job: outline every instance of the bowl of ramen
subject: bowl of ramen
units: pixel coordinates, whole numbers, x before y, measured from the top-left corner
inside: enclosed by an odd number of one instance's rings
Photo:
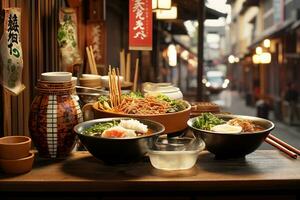
[[[261,118],[249,116],[237,115],[211,114],[213,113],[202,113],[200,116],[192,118],[188,121],[188,125],[193,131],[195,135],[200,137],[204,140],[207,150],[214,154],[215,154],[216,158],[239,158],[244,157],[257,149],[272,130],[274,129],[275,125],[271,121]]]
[[[145,119],[119,118],[102,118],[104,119],[99,119],[83,122],[75,126],[74,130],[77,134],[81,142],[93,156],[107,163],[115,164],[132,162],[138,160],[144,156],[148,149],[148,142],[152,142],[157,137],[164,132],[164,126],[157,122]]]
[[[113,103],[116,101],[110,101],[114,96],[101,96],[98,101],[92,104],[88,104],[83,107],[83,112],[86,120],[92,118],[96,119],[100,118],[117,117],[127,117],[132,118],[147,119],[155,121],[160,123],[164,125],[165,129],[165,133],[174,133],[179,132],[185,130],[187,126],[186,122],[188,121],[191,109],[191,105],[187,101],[170,99],[170,98],[162,94],[155,96],[144,96],[138,93],[129,93],[131,94],[122,95],[118,103]]]

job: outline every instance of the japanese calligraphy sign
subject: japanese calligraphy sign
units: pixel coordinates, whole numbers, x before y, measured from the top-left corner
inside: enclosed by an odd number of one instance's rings
[[[132,50],[152,50],[152,1],[150,0],[129,0],[129,49]]]
[[[14,95],[17,95],[26,88],[21,82],[23,65],[21,42],[21,10],[18,8],[10,8],[4,10],[4,31],[0,42],[1,66],[0,64],[1,69],[0,74],[1,72],[1,82],[5,88]]]

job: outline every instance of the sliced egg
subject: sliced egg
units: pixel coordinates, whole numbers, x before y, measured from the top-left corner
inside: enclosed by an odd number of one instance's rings
[[[238,133],[242,132],[242,127],[240,126],[234,126],[227,124],[220,124],[222,125],[217,125],[211,128],[212,131],[222,133]]]

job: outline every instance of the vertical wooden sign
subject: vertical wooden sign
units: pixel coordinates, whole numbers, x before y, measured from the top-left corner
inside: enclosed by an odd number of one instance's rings
[[[129,0],[129,49],[132,50],[152,50],[152,1],[150,0]]]

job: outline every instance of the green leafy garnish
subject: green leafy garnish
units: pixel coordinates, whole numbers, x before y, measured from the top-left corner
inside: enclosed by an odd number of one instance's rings
[[[143,94],[140,92],[130,92],[129,94],[125,94],[124,96],[128,96],[134,98],[144,98]]]
[[[85,129],[83,133],[86,135],[93,136],[93,135],[102,134],[105,130],[114,126],[116,126],[120,123],[116,121],[110,121],[112,122],[108,122],[100,123],[96,124],[90,127]]]
[[[185,102],[181,100],[174,100],[165,95],[161,94],[157,96],[158,99],[164,101],[168,102],[170,104],[170,108],[168,109],[168,113],[178,112],[179,111],[183,110],[187,108],[187,106]]]
[[[225,121],[219,118],[211,113],[202,113],[200,116],[195,119],[193,123],[193,127],[200,129],[207,130],[211,130],[212,127],[217,125],[224,124],[225,122]]]

